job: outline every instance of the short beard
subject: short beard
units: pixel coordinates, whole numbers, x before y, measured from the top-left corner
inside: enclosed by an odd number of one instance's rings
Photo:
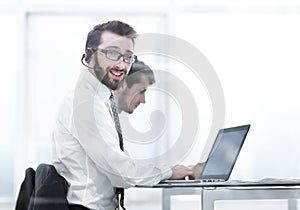
[[[125,76],[121,81],[117,80],[111,80],[108,75],[109,71],[109,68],[107,68],[105,72],[103,69],[104,68],[98,67],[94,69],[94,71],[98,80],[112,90],[118,90],[121,85],[125,78]]]

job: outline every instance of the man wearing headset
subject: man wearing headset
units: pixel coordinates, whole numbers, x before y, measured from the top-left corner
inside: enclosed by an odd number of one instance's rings
[[[182,179],[193,174],[192,168],[178,165],[172,167],[166,166],[160,166],[150,163],[139,162],[130,158],[123,152],[124,148],[113,92],[124,80],[135,59],[134,50],[135,30],[127,24],[119,21],[113,21],[97,25],[89,32],[86,43],[84,59],[86,68],[82,72],[73,91],[63,101],[59,110],[53,133],[53,164],[60,175],[64,177],[70,185],[67,197],[71,210],[90,209],[113,210],[121,206],[124,210],[124,188],[132,187],[136,185],[153,185],[165,179]]]

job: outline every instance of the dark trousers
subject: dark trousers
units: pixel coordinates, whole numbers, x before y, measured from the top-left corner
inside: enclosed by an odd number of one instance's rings
[[[70,204],[72,205],[69,205],[69,209],[72,210],[90,210],[88,208],[81,205],[74,204]]]

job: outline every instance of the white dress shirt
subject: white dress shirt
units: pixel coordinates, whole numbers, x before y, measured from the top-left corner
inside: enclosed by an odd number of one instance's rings
[[[155,164],[138,162],[128,156],[120,149],[118,136],[109,103],[109,98],[111,94],[111,90],[104,85],[85,68],[79,78],[75,90],[64,99],[60,107],[54,127],[53,138],[53,163],[59,173],[68,181],[70,185],[67,197],[69,203],[74,204],[79,204],[91,209],[99,209],[112,210],[116,208],[115,189],[117,187],[127,188],[137,185],[153,185],[164,179],[168,179],[172,174],[171,168],[167,167],[157,167]]]

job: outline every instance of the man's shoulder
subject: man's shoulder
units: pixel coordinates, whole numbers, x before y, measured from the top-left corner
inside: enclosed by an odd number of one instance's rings
[[[106,86],[100,82],[95,78],[91,79],[92,75],[89,75],[87,78],[83,76],[79,79],[76,85],[74,90],[73,95],[74,100],[85,101],[90,100],[94,100],[107,101],[109,98],[111,94],[111,90]]]

